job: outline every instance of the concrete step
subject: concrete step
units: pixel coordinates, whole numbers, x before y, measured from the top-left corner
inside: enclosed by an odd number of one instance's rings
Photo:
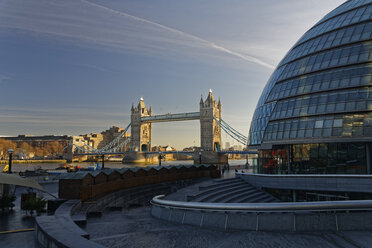
[[[74,212],[71,216],[72,220],[77,224],[85,224],[87,219],[87,212],[89,208],[90,207],[95,203],[82,203],[82,205],[79,210]]]
[[[346,247],[355,248],[359,248],[362,247],[358,245],[353,242],[343,238],[343,237],[334,233],[324,233],[323,232],[322,237],[330,243],[334,245],[336,245],[336,247]]]
[[[225,190],[223,189],[239,186],[243,186],[248,185],[243,181],[241,182],[235,183],[228,186],[223,185],[223,186],[215,188],[209,189],[210,190],[205,190],[193,195],[188,195],[187,198],[188,201],[197,201],[196,199],[201,197],[204,196],[211,194],[215,192],[219,192],[221,190]]]
[[[253,199],[252,200],[251,202],[256,203],[260,203],[266,201],[264,200],[269,200],[270,198],[267,194],[263,193],[264,194],[260,195]]]
[[[252,188],[248,188],[244,187],[243,188],[237,189],[230,192],[228,192],[225,194],[221,195],[213,200],[213,202],[221,202],[225,203],[226,202],[231,198],[236,196],[237,195],[244,193],[251,192],[251,193],[255,191],[257,189]]]
[[[233,191],[237,189],[242,189],[242,187],[245,187],[245,184],[241,184],[232,187],[221,189],[217,191],[215,191],[206,195],[204,195],[200,197],[195,198],[193,201],[204,202],[209,202],[213,201],[214,198],[226,193],[229,192]]]
[[[222,183],[232,181],[237,181],[242,180],[241,178],[237,177],[233,178],[223,179],[214,179],[213,182],[218,183]]]
[[[236,192],[240,192],[245,190],[245,188],[244,186],[240,186],[232,189],[227,189],[223,191],[217,192],[211,196],[206,200],[209,202],[216,202],[223,199],[227,196],[229,196],[236,193]]]
[[[224,202],[229,203],[238,202],[239,199],[244,198],[255,193],[257,193],[257,189],[253,188],[254,189],[248,190],[238,194],[232,195],[229,197],[227,199],[226,197]]]
[[[271,197],[267,198],[266,198],[260,202],[264,203],[279,202],[276,198]]]
[[[86,223],[87,222],[87,218],[86,213],[78,213],[80,214],[76,214],[72,216],[71,215],[72,220],[78,225],[80,226],[84,226]]]
[[[253,193],[245,197],[244,197],[237,199],[236,200],[237,203],[252,202],[254,201],[254,199],[260,196],[264,195],[264,193],[260,191],[257,191]]]
[[[215,184],[207,186],[200,186],[199,189],[201,191],[212,190],[216,190],[225,188],[241,184],[247,184],[243,181],[239,181],[235,182],[236,181],[222,184]]]

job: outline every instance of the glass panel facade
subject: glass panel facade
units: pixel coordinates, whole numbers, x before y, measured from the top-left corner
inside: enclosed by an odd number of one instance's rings
[[[284,100],[277,102],[276,106],[271,115],[270,120],[282,119],[292,117],[308,116],[317,114],[338,113],[349,112],[350,110],[357,111],[367,111],[372,110],[372,87],[366,87],[355,89],[331,92],[319,93],[310,95],[306,95]]]
[[[346,11],[349,11],[355,8],[357,8],[367,4],[371,3],[371,0],[356,0],[352,1],[348,1],[344,3],[329,13],[318,22],[315,26],[319,25],[319,24],[324,22],[329,19],[334,17]]]
[[[369,0],[367,4],[357,8],[346,10],[346,8],[344,13],[340,14],[329,19],[316,25],[303,35],[297,44],[299,44],[314,37],[332,30],[344,27],[353,24],[371,19],[371,15],[372,11],[371,1]]]
[[[331,115],[325,115],[310,117],[304,117],[270,122],[264,135],[264,139],[268,141],[285,140],[299,138],[299,139],[308,138],[318,138],[322,137],[326,138],[333,137],[347,137],[349,136],[358,137],[370,136],[372,129],[372,113],[356,113],[352,114],[347,114],[339,115],[335,114]],[[282,134],[286,132],[291,133],[290,137]]]
[[[321,143],[317,144],[300,144],[284,146],[277,146],[273,147],[273,150],[264,150],[259,152],[258,173],[271,174],[356,174],[364,174],[367,172],[366,165],[366,145],[363,143]]]
[[[282,72],[284,70],[285,66],[278,69],[273,73],[265,87],[257,105],[253,118],[250,128],[248,139],[249,144],[261,144],[264,132],[264,131],[268,123],[269,118],[271,115],[271,113],[275,106],[275,102],[270,103],[265,105],[265,100],[272,89],[279,76]]]
[[[278,81],[279,81],[302,74],[309,73],[315,71],[352,64],[367,62],[372,60],[372,42],[369,41],[358,44],[356,44],[323,52],[297,60],[288,64],[286,70],[279,76]]]
[[[258,102],[252,121],[249,134],[249,145],[260,145],[264,143],[276,143],[281,140],[289,141],[298,139],[306,141],[308,139],[356,137],[372,137],[372,128],[369,123],[372,111],[372,43],[372,0],[355,0],[346,2],[328,14],[306,33],[301,38],[288,53],[271,76]]]
[[[288,56],[285,57],[280,64],[281,65],[292,61],[299,58],[307,55],[313,53],[339,46],[351,43],[356,41],[369,40],[372,38],[372,22],[367,22],[351,26],[345,29],[336,30],[317,37],[293,48]],[[333,67],[336,62],[332,62]]]

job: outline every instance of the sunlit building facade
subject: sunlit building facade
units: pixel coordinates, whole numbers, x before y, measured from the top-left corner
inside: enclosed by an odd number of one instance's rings
[[[304,174],[372,174],[371,162],[372,134],[372,0],[353,0],[346,2],[328,14],[301,37],[279,64],[266,85],[260,98],[253,117],[249,134],[249,146],[258,148],[259,152],[258,167],[258,173],[264,173],[283,174],[287,173]]]

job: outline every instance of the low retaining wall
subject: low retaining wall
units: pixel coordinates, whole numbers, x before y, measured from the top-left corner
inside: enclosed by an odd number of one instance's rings
[[[35,226],[36,234],[36,238],[41,247],[46,248],[53,248],[57,247],[68,248],[86,248],[90,247],[95,248],[101,248],[105,247],[96,243],[89,241],[89,234],[82,230],[75,224],[71,218],[71,210],[81,201],[71,200],[64,203],[56,210],[55,215],[49,216],[41,216],[36,218]]]
[[[259,174],[237,173],[236,175],[250,184],[256,187],[263,188],[285,189],[298,190],[330,191],[341,192],[353,192],[372,193],[372,175],[277,175]]]
[[[183,180],[181,181],[163,183],[121,190],[96,199],[89,203],[83,203],[79,200],[69,200],[65,202],[56,210],[54,215],[37,217],[35,222],[36,238],[41,247],[46,248],[64,247],[79,248],[102,248],[104,247],[89,240],[89,234],[80,228],[76,223],[85,223],[88,214],[93,213],[102,212],[105,208],[112,207],[118,208],[128,206],[128,204],[148,204],[154,195],[170,193],[178,189],[194,183],[194,180]]]
[[[171,222],[215,229],[228,230],[267,231],[293,232],[334,231],[359,230],[372,230],[372,201],[353,201],[341,202],[338,206],[332,202],[287,203],[263,203],[259,204],[251,203],[242,204],[224,203],[201,203],[183,202],[160,200],[159,197],[155,197],[152,202],[152,207],[151,212],[154,217]]]

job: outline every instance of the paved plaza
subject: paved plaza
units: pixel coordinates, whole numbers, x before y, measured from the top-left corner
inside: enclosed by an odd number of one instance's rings
[[[113,248],[126,247],[148,247],[153,248],[176,247],[182,248],[183,247],[216,247],[220,248],[243,247],[258,247],[273,248],[288,247],[299,248],[303,247],[322,248],[333,247],[337,248],[344,247],[371,247],[372,241],[372,233],[367,231],[359,232],[317,233],[291,233],[257,232],[236,231],[234,232],[225,232],[182,225],[173,224],[153,218],[150,214],[150,207],[139,207],[120,211],[105,212],[101,217],[89,218],[85,229],[91,236],[91,240],[105,246]]]

